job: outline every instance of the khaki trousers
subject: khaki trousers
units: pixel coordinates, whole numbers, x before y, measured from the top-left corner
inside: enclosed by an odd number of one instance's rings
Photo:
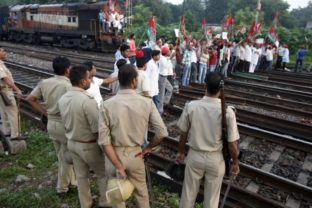
[[[48,119],[47,129],[50,137],[52,140],[56,153],[58,160],[58,173],[57,186],[56,188],[58,193],[60,193],[67,192],[69,188],[69,185],[73,185],[76,186],[77,184],[74,172],[73,165],[67,163],[65,159],[64,154],[67,149],[67,139],[65,135],[65,129],[63,124],[60,120],[54,119],[56,120]]]
[[[204,208],[218,208],[220,194],[222,182],[225,171],[225,166],[223,157],[222,152],[208,152],[198,151],[190,149],[187,156],[186,162],[185,175],[182,192],[180,204],[179,208],[193,208],[199,189],[202,178],[205,177],[204,188]]]
[[[115,148],[116,153],[124,166],[126,170],[127,175],[127,179],[129,179],[135,187],[134,192],[134,196],[136,199],[138,208],[148,208],[150,207],[149,203],[149,199],[147,187],[146,182],[145,167],[144,160],[140,157],[134,157],[138,152],[142,151],[141,147],[121,147]],[[109,176],[116,177],[116,169],[107,157],[105,162],[107,174]],[[121,203],[114,206],[114,207],[119,208],[126,208],[125,203]]]
[[[76,142],[69,140],[68,143],[68,148],[71,154],[73,160],[78,186],[78,191],[81,208],[91,208],[92,204],[92,199],[89,181],[89,170],[92,169],[95,173],[97,177],[97,182],[99,189],[100,195],[99,202],[99,206],[104,206],[106,201],[105,192],[106,194],[107,178],[105,172],[105,163],[104,154],[100,148],[97,143],[82,143]]]
[[[0,106],[1,110],[0,110],[2,121],[3,134],[10,134],[12,139],[13,138],[18,137],[20,132],[19,133],[18,120],[18,110],[15,98],[13,92],[14,91],[5,91],[8,97],[12,102],[12,105],[8,106],[5,106],[5,105],[2,98],[0,96]]]

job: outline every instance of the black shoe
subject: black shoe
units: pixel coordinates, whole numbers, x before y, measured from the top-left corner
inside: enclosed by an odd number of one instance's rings
[[[68,194],[68,192],[57,192],[56,195],[61,198],[63,198],[67,196]]]

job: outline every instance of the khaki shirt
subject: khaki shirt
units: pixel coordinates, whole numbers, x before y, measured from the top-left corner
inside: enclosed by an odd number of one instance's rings
[[[6,77],[9,77],[7,78],[11,79],[12,82],[14,82],[13,76],[12,75],[8,68],[7,68],[2,60],[0,60],[0,87],[3,87],[7,89],[8,91],[8,89],[12,90],[14,89],[12,89],[8,86],[7,85],[2,79]]]
[[[49,119],[53,118],[57,119],[61,119],[59,110],[57,104],[59,100],[66,92],[70,90],[72,86],[68,78],[64,76],[60,76],[56,75],[54,77],[47,79],[41,80],[31,93],[30,95],[31,95],[39,99],[43,98],[46,103],[46,107],[48,116]]]
[[[91,141],[97,139],[96,133],[98,132],[98,115],[99,113],[97,103],[93,97],[89,95],[86,91],[82,89],[77,87],[73,87],[72,89],[62,96],[58,102],[58,105],[62,119],[63,123],[64,123],[66,136],[69,140],[73,140],[85,142]]]
[[[99,139],[98,141],[99,145],[104,145],[111,144],[114,146],[121,146],[126,147],[141,146],[144,142],[144,136],[149,126],[154,129],[157,138],[162,138],[168,136],[168,133],[165,125],[152,100],[135,93],[135,90],[120,90],[114,97],[102,102],[100,109],[99,124]]]
[[[205,96],[203,99],[189,102],[185,106],[182,114],[177,124],[181,131],[188,132],[188,142],[190,147],[195,150],[206,151],[212,152],[213,151],[222,151],[222,141],[221,137],[222,129],[221,120],[222,122],[221,109],[221,100],[217,98],[212,98]],[[234,111],[229,107],[227,109],[226,116],[228,136],[228,142],[233,142],[239,139],[239,135]]]

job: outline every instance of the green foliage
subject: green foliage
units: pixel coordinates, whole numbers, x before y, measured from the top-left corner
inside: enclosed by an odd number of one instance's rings
[[[249,30],[248,25],[249,27],[252,21],[253,21],[255,17],[254,18],[254,14],[250,8],[251,7],[246,7],[242,9],[241,9],[236,12],[234,17],[235,25],[239,25],[247,27]]]
[[[291,11],[291,15],[295,18],[296,22],[296,26],[303,27],[305,27],[307,22],[312,20],[311,18],[312,10],[312,1],[310,1],[307,7],[303,8],[293,9],[295,10]]]

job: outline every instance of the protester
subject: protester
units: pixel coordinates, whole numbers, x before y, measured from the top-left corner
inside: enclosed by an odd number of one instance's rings
[[[146,72],[150,81],[150,95],[156,106],[158,110],[159,112],[160,110],[160,106],[159,95],[159,87],[158,83],[159,75],[159,68],[158,64],[160,59],[160,51],[158,50],[153,50],[152,53],[152,58],[147,64]]]
[[[285,70],[287,62],[288,64],[289,62],[289,52],[288,45],[286,44],[284,44],[284,52],[283,50],[284,54],[283,52],[282,63],[282,68],[284,72]]]
[[[86,65],[90,74],[91,83],[89,88],[90,89],[86,90],[88,94],[94,97],[99,107],[103,99],[101,94],[100,91],[100,86],[113,83],[114,82],[119,79],[117,78],[119,77],[114,77],[103,79],[99,78],[95,76],[97,71],[96,72],[96,68],[94,65],[92,61],[87,61],[82,64]]]
[[[295,69],[294,71],[297,72],[301,72],[302,70],[303,61],[305,56],[307,52],[307,48],[306,50],[304,45],[301,45],[298,51],[297,50],[297,55]]]

